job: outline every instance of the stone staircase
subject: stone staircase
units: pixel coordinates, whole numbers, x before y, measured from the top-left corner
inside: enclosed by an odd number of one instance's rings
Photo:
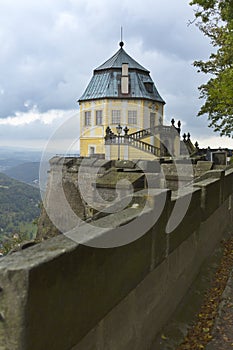
[[[147,137],[152,136],[151,128],[146,128],[148,129],[142,129],[136,132],[129,134],[129,136],[135,139],[142,139]]]
[[[130,135],[119,136],[114,134],[109,138],[105,139],[105,144],[108,145],[114,144],[116,145],[120,144],[121,145],[127,145],[131,146],[140,150],[154,155],[159,157],[160,155],[160,148],[152,145],[141,140],[137,138],[138,136],[139,135],[135,136],[137,137]]]
[[[174,125],[175,120],[172,120],[172,126],[159,125],[152,128],[148,128],[142,129],[132,133],[128,134],[129,129],[127,127],[124,129],[125,135],[121,136],[115,135],[109,127],[106,130],[105,140],[105,144],[126,144],[145,152],[152,154],[159,157],[165,154],[161,153],[161,149],[146,142],[142,141],[143,138],[146,138],[151,136],[162,135],[168,138],[170,137],[174,138],[176,133],[180,133],[180,121],[178,129]]]
[[[160,155],[160,148],[152,145],[143,141],[140,140],[133,137],[129,136],[129,145],[136,148],[141,150],[145,152],[152,153],[154,155],[159,157]]]

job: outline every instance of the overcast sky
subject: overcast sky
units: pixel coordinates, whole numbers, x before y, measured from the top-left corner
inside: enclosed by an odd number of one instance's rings
[[[201,146],[216,147],[220,146],[233,147],[232,140],[220,137],[209,128],[205,117],[195,117],[202,102],[198,98],[198,86],[206,80],[205,76],[198,74],[192,64],[195,59],[207,59],[212,49],[207,38],[204,38],[195,25],[187,26],[188,21],[193,19],[193,10],[186,0],[121,0],[46,0],[35,1],[27,0],[0,0],[0,42],[1,46],[0,63],[0,146],[35,147],[43,147],[54,132],[68,118],[77,115],[77,134],[79,121],[77,100],[82,94],[91,78],[93,70],[116,52],[119,47],[121,24],[123,28],[124,48],[132,57],[149,70],[160,94],[166,102],[165,117],[169,124],[172,117],[182,120],[182,133],[190,131],[193,142],[198,140]]]

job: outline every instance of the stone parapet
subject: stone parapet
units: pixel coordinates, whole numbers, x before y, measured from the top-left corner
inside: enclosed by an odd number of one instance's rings
[[[209,256],[224,234],[233,223],[233,173],[231,168],[222,173],[216,178],[207,178],[171,194],[169,190],[152,189],[148,195],[147,189],[133,193],[133,199],[126,209],[118,213],[111,214],[94,222],[99,228],[80,225],[77,232],[82,235],[84,244],[79,244],[64,235],[60,235],[24,250],[2,258],[0,262],[0,350],[38,350],[45,349],[68,350],[126,350],[130,349],[141,350],[149,349],[157,333],[169,318],[186,293],[197,274],[203,261]],[[114,240],[114,230],[136,220],[139,216],[145,224],[152,223],[145,234],[130,243],[112,248],[104,248],[104,241],[108,247],[109,236]],[[135,233],[133,226],[123,234],[132,239]],[[102,248],[93,248],[99,239],[103,243]],[[142,214],[141,210],[146,202],[146,208]],[[71,168],[76,165],[70,163]],[[164,203],[162,210],[160,203]],[[154,220],[159,212],[158,218]]]

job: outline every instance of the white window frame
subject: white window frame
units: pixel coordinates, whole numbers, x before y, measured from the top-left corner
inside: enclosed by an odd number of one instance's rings
[[[96,110],[96,125],[103,125],[103,111],[101,110]]]
[[[84,125],[87,126],[91,126],[91,111],[85,111],[84,114]]]
[[[129,110],[128,113],[128,124],[131,125],[137,125],[137,110]]]
[[[117,125],[121,123],[121,110],[112,110],[112,124],[117,124]]]

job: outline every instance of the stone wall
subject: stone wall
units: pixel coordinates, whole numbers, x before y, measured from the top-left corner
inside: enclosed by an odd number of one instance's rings
[[[233,168],[221,172],[213,172],[192,187],[187,187],[171,195],[171,190],[155,190],[150,194],[152,203],[158,203],[166,193],[166,200],[164,208],[158,220],[147,233],[132,243],[114,248],[95,248],[77,244],[63,235],[58,236],[34,246],[1,259],[0,266],[0,350],[40,350],[44,349],[69,350],[124,350],[128,349],[143,350],[149,349],[158,331],[169,318],[189,288],[205,258],[210,255],[224,234],[233,225]],[[178,202],[177,217],[183,208],[190,193],[192,194],[190,205],[184,218],[175,229],[168,234],[165,231],[172,211]],[[133,208],[128,208],[116,218],[112,215],[98,220],[99,225],[103,227],[107,220],[113,224],[122,225],[131,219],[137,215]],[[149,218],[154,209],[142,214]],[[134,194],[136,202],[140,196],[138,192]],[[85,227],[79,229],[85,231]]]

